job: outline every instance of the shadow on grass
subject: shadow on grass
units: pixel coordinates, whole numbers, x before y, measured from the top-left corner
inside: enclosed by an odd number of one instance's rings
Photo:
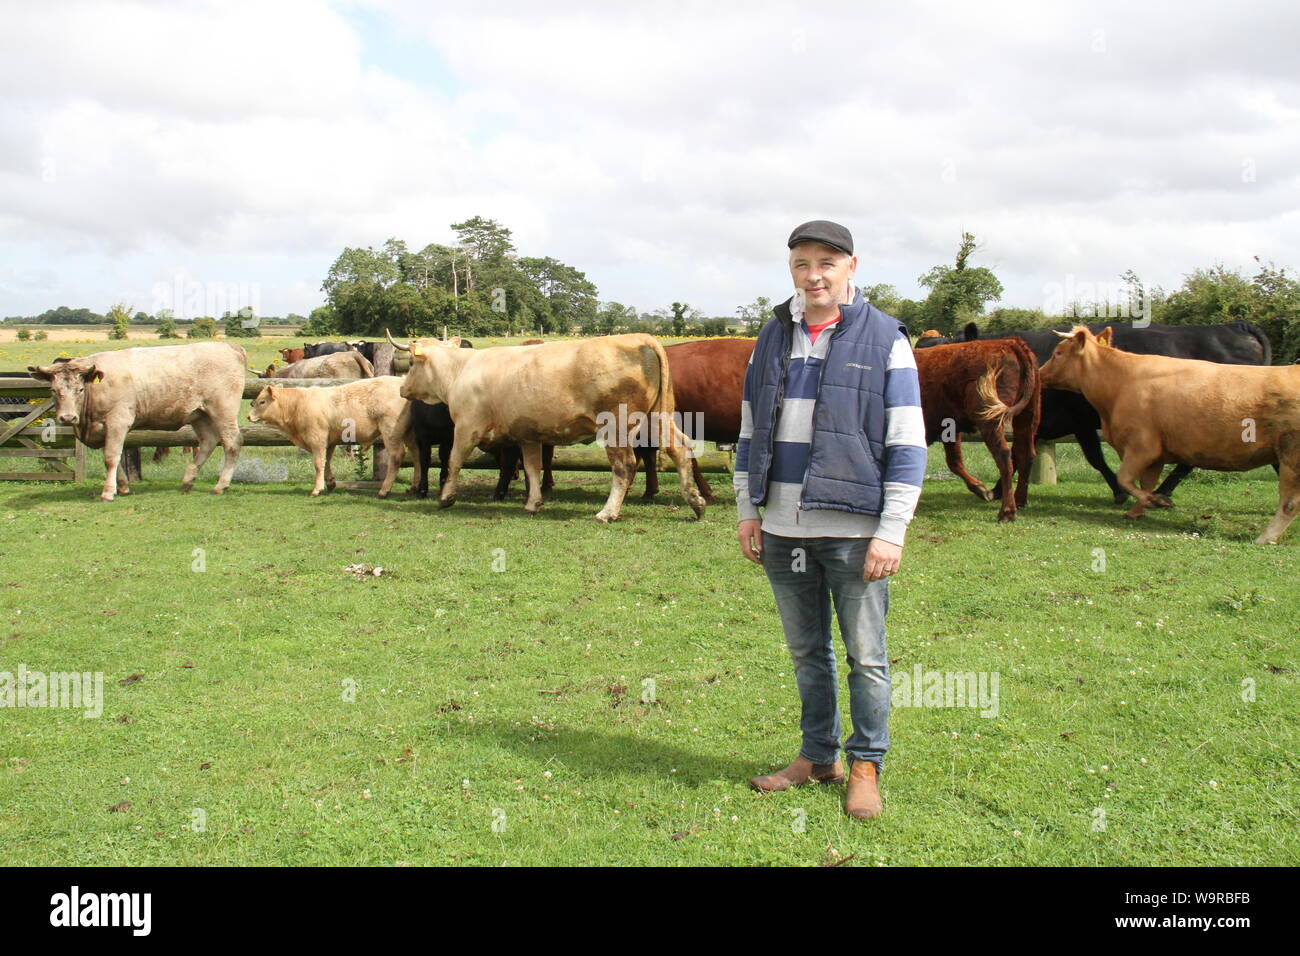
[[[697,749],[686,750],[630,733],[623,734],[586,728],[576,729],[561,727],[554,731],[543,731],[532,725],[517,726],[495,722],[478,721],[474,724],[460,723],[447,724],[439,733],[449,737],[476,738],[522,757],[542,762],[554,756],[574,770],[626,777],[644,777],[697,786],[723,779],[744,786],[750,777],[765,770],[758,763]]]

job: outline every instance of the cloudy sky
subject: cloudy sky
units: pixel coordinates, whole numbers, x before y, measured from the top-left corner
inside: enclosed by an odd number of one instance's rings
[[[320,282],[340,249],[402,237],[414,248],[452,239],[449,224],[477,213],[508,225],[522,255],[550,255],[583,269],[608,299],[651,310],[677,300],[727,316],[759,295],[788,295],[783,243],[793,225],[810,218],[838,219],[857,237],[860,283],[887,282],[918,298],[917,276],[952,257],[963,229],[983,243],[977,262],[994,268],[1006,287],[1003,304],[1039,308],[1055,289],[1115,283],[1126,268],[1170,289],[1191,269],[1219,262],[1250,269],[1253,255],[1300,268],[1300,6],[1290,2],[1130,4],[664,3],[209,2],[2,0],[0,46],[0,315],[29,315],[60,304],[103,311],[117,299],[151,312],[184,283],[247,290],[262,314],[305,313],[322,301]]]

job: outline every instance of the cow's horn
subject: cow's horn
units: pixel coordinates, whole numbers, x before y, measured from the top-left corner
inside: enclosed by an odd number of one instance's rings
[[[1064,339],[1071,337],[1071,333],[1064,332],[1055,329],[1051,330],[1060,337]]]
[[[388,342],[396,349],[408,352],[411,350],[409,345],[401,345],[393,339],[388,329],[385,330]]]

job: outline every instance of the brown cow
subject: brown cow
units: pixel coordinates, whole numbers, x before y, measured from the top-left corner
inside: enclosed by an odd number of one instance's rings
[[[521,443],[530,487],[525,511],[535,514],[541,505],[541,444],[574,444],[602,437],[613,473],[610,495],[595,520],[616,521],[636,464],[633,449],[647,427],[663,430],[665,449],[677,465],[683,495],[699,518],[706,507],[691,481],[685,437],[673,422],[674,401],[668,362],[661,345],[649,334],[627,334],[574,341],[478,350],[459,349],[457,339],[425,347],[418,344],[408,346],[413,361],[401,393],[405,398],[433,403],[445,401],[455,424],[455,441],[439,506],[448,507],[455,502],[458,472],[468,452],[478,444]]]
[[[278,350],[283,362],[288,365],[301,360],[306,356],[303,348],[285,348]]]
[[[1300,367],[1233,365],[1125,352],[1111,346],[1111,328],[1096,334],[1078,325],[1069,333],[1059,332],[1063,339],[1041,370],[1043,385],[1080,392],[1100,414],[1103,436],[1122,457],[1117,482],[1137,500],[1124,517],[1137,520],[1151,507],[1171,507],[1169,499],[1155,491],[1164,464],[1173,462],[1221,471],[1244,471],[1271,464],[1280,475],[1280,500],[1276,513],[1255,544],[1275,544],[1300,510]]]
[[[261,390],[249,410],[249,422],[264,422],[282,431],[294,444],[312,453],[316,471],[315,484],[310,496],[314,497],[336,486],[331,467],[332,452],[338,444],[357,444],[367,447],[382,440],[389,457],[388,467],[377,496],[385,498],[401,466],[404,446],[416,453],[411,423],[410,403],[399,393],[404,379],[394,375],[325,387],[292,387],[268,385]]]
[[[243,442],[238,424],[247,357],[243,348],[227,342],[205,342],[173,346],[132,348],[102,352],[45,367],[27,366],[34,379],[49,382],[59,424],[74,425],[78,438],[86,445],[104,450],[105,477],[100,499],[112,502],[116,492],[125,495],[131,493],[121,452],[128,431],[133,428],[176,429],[191,424],[199,438],[198,452],[186,468],[181,490],[190,491],[197,473],[218,443],[224,450],[222,470],[213,491],[219,495],[229,486]]]
[[[999,521],[1014,521],[1017,508],[1026,506],[1029,469],[1036,454],[1036,435],[1040,418],[1041,388],[1036,358],[1027,345],[1019,339],[997,339],[936,346],[915,351],[927,445],[942,440],[949,469],[978,497],[990,502],[995,495],[966,470],[961,450],[962,432],[979,431],[999,468],[1002,503]],[[1013,426],[1013,446],[1009,448],[1004,434],[1009,423]],[[1019,471],[1019,480],[1012,495],[1013,473]]]
[[[668,358],[677,410],[685,424],[700,421],[703,425],[702,434],[695,434],[696,428],[687,429],[690,438],[698,440],[735,444],[739,439],[744,380],[748,363],[755,347],[756,338],[721,338],[665,346],[664,351]],[[657,447],[643,446],[636,449],[638,461],[645,467],[646,485],[642,500],[652,500],[658,492]],[[710,486],[699,469],[698,461],[692,457],[693,478],[707,504],[715,500]]]

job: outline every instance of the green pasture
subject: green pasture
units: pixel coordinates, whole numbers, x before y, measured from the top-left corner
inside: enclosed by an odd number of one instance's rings
[[[1271,549],[1251,544],[1277,506],[1272,469],[1242,475],[1196,474],[1175,493],[1176,507],[1129,523],[1073,446],[1059,445],[1060,484],[1031,488],[1030,507],[1011,525],[946,474],[938,447],[893,590],[888,639],[893,670],[998,675],[997,715],[959,706],[894,707],[880,821],[850,822],[837,787],[755,795],[746,779],[784,764],[798,751],[798,701],[770,590],[761,569],[740,559],[726,475],[711,476],[722,500],[697,523],[667,481],[657,504],[630,499],[621,522],[606,527],[591,521],[608,491],[608,474],[564,472],[538,518],[524,516],[519,484],[505,504],[490,501],[492,475],[475,471],[452,510],[406,496],[404,476],[387,502],[358,492],[309,499],[311,463],[296,449],[249,448],[243,454],[289,480],[238,484],[214,498],[218,450],[189,496],[178,492],[182,455],[151,465],[130,496],[101,504],[99,455],[94,452],[84,484],[0,483],[0,672],[103,672],[105,702],[99,719],[65,708],[0,708],[0,865],[792,864],[1295,865],[1300,859],[1300,733],[1296,623],[1300,526]],[[50,359],[64,343],[19,343],[0,347],[0,370]],[[251,340],[250,365],[272,359],[276,340]],[[992,475],[984,450],[967,446],[976,473]]]

